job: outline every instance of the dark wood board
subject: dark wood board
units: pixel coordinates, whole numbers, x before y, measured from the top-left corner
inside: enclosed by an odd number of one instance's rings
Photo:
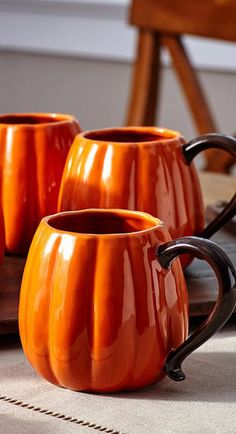
[[[217,297],[217,281],[213,271],[208,264],[204,261],[195,259],[191,265],[185,270],[185,275],[187,283],[189,295],[189,310],[190,316],[197,316],[208,315],[212,309],[216,301]],[[236,265],[236,244],[234,241],[230,242],[222,241],[218,243],[229,256],[235,267]]]
[[[25,262],[25,258],[13,257],[5,257],[0,269],[0,334],[13,333],[18,333],[18,325],[17,316],[20,285]],[[195,260],[185,272],[189,294],[189,312],[191,317],[196,316],[200,316],[209,314],[217,298],[217,286],[216,279],[212,271],[205,261]],[[221,246],[230,257],[236,267],[236,248],[235,237],[232,237],[232,241],[224,241],[218,242]]]
[[[27,258],[17,257],[5,256],[3,262],[0,266],[0,334],[11,333],[18,333],[18,323],[17,319],[19,295],[20,289],[21,280],[26,259]]]

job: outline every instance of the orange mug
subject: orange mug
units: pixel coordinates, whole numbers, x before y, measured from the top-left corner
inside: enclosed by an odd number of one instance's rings
[[[159,380],[166,374],[175,381],[184,380],[184,375],[181,366],[184,359],[218,330],[226,321],[233,311],[236,301],[236,273],[232,264],[223,250],[211,241],[195,237],[183,237],[172,241],[167,228],[160,220],[146,213],[123,210],[90,209],[79,211],[60,213],[42,219],[33,239],[25,266],[20,295],[19,312],[19,327],[21,340],[25,354],[38,373],[53,384],[78,391],[109,392],[140,388]],[[182,253],[190,253],[209,262],[216,274],[219,290],[218,300],[208,319],[188,339],[188,299],[185,281],[179,259],[172,261]]]
[[[80,131],[80,126],[73,116],[61,114],[32,113],[28,114],[6,114],[0,116],[0,198],[4,216],[6,236],[6,249],[9,254],[22,255],[27,254],[33,235],[42,217],[49,214],[56,212],[61,177],[68,152],[74,138]]]
[[[183,137],[178,132],[160,128],[148,127],[128,127],[84,132],[76,137],[69,154],[64,169],[59,197],[58,211],[63,211],[90,208],[120,208],[143,211],[158,217],[165,222],[172,238],[195,234],[208,239],[224,224],[233,217],[236,211],[236,195],[217,219],[204,229],[204,206],[197,172],[192,161],[199,152],[211,148],[218,148],[228,151],[236,158],[236,139],[219,134],[212,134],[204,135],[186,143]]]

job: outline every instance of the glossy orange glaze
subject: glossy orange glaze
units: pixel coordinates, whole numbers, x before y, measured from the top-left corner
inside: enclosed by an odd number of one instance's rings
[[[59,188],[63,169],[69,149],[75,136],[80,130],[79,124],[72,116],[56,114],[9,114],[0,116],[0,184],[1,200],[5,222],[6,238],[6,248],[9,253],[21,255],[26,254],[35,231],[42,217],[49,214],[56,212]]]
[[[107,392],[139,388],[164,377],[163,364],[167,354],[185,340],[188,332],[187,292],[180,262],[176,260],[170,270],[163,270],[155,257],[156,247],[171,239],[167,229],[159,220],[146,214],[120,210],[90,210],[58,214],[42,220],[32,241],[24,272],[20,296],[19,315],[19,329],[24,352],[37,372],[52,383],[74,390]]]
[[[131,127],[87,132],[77,135],[68,156],[63,175],[59,198],[58,211],[82,209],[91,207],[102,208],[123,208],[144,211],[156,216],[165,222],[172,238],[199,233],[204,227],[204,209],[198,176],[194,164],[187,166],[182,153],[182,147],[186,140],[177,132],[165,129],[150,127]]]

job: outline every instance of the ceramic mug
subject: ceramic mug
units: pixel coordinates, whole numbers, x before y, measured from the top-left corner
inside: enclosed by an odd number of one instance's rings
[[[184,380],[181,364],[184,359],[218,330],[230,316],[236,304],[236,273],[231,262],[222,249],[210,241],[194,237],[183,237],[172,241],[168,231],[161,221],[146,213],[123,210],[90,209],[79,211],[60,213],[44,218],[36,231],[27,259],[21,287],[19,309],[19,327],[21,340],[25,354],[38,373],[50,382],[63,387],[79,391],[107,392],[140,388],[161,379],[166,373],[174,380]],[[217,277],[219,289],[218,300],[208,319],[188,339],[188,299],[185,281],[179,259],[172,261],[183,253],[190,253],[209,262]]]
[[[19,255],[27,254],[33,235],[42,217],[49,214],[56,212],[60,182],[67,155],[74,138],[80,131],[79,124],[72,115],[41,113],[31,114],[6,114],[0,116],[0,198],[4,216],[6,236],[6,249],[8,253]]]
[[[172,237],[177,237],[196,234],[207,238],[214,234],[222,225],[232,218],[236,211],[236,195],[217,219],[204,229],[204,206],[197,172],[192,161],[199,152],[211,148],[217,148],[225,150],[232,154],[236,160],[236,139],[219,134],[210,134],[199,137],[187,143],[178,132],[161,128],[147,127],[128,127],[84,132],[76,137],[68,156],[63,175],[59,197],[58,211],[63,211],[90,208],[120,208],[143,211],[158,217],[165,222]]]

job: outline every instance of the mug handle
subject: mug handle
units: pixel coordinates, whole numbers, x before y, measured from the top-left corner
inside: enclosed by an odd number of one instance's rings
[[[217,245],[214,242],[197,237],[182,237],[175,240],[164,243],[157,248],[156,257],[163,269],[168,269],[175,258],[182,254],[189,253],[194,256],[207,261],[215,272],[218,283],[218,298],[212,311],[206,320],[177,348],[171,350],[166,359],[165,364],[165,370],[168,376],[173,380],[180,381],[185,379],[185,375],[182,370],[181,365],[184,359],[205,342],[223,326],[233,312],[236,305],[236,271],[231,261],[224,251]]]
[[[194,157],[199,153],[205,150],[213,148],[225,150],[229,153],[234,157],[236,163],[236,140],[234,137],[228,136],[221,134],[215,133],[200,136],[194,139],[187,143],[183,147],[183,153],[186,163],[190,165]],[[205,238],[209,238],[231,219],[236,213],[236,192],[233,197],[219,215],[199,234],[196,235]]]

